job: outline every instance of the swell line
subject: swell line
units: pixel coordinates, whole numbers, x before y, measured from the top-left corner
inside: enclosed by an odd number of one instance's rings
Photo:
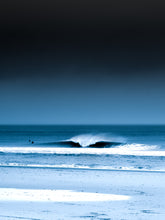
[[[33,168],[50,169],[77,169],[84,170],[82,169],[88,170],[92,170],[115,171],[124,171],[147,172],[165,172],[165,169],[150,169],[143,167],[145,168],[139,167],[127,167],[123,166],[118,167],[112,166],[91,166],[93,167],[83,165],[69,164],[60,164],[56,165],[40,164],[28,164],[10,163],[2,163],[1,165],[0,163],[0,167],[8,167],[25,168]]]

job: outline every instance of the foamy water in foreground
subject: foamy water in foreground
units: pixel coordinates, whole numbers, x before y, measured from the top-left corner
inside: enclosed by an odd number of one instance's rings
[[[51,190],[39,189],[24,189],[4,188],[0,188],[0,200],[3,201],[8,201],[6,200],[15,201],[30,201],[49,202],[79,202],[86,201],[90,202],[105,201],[110,201],[127,200],[131,198],[128,196],[121,195],[107,194],[95,193],[83,192],[79,192],[68,190]]]

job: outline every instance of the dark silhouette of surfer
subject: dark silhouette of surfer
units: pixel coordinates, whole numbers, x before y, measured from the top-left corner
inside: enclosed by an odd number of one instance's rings
[[[34,144],[34,140],[33,142],[30,138],[29,141],[31,144]]]

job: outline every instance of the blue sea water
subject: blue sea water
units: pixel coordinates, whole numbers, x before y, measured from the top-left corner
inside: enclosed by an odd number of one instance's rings
[[[43,168],[52,169],[56,168],[77,169],[95,169],[118,170],[132,170],[141,172],[145,171],[154,172],[165,172],[165,126],[150,126],[142,126],[138,125],[130,126],[119,125],[113,126],[89,126],[85,125],[81,126],[73,125],[75,126],[66,126],[63,125],[59,126],[0,126],[0,167],[12,167]],[[94,144],[99,143],[106,143],[106,146],[98,147]],[[80,145],[78,147],[73,145],[75,143]]]

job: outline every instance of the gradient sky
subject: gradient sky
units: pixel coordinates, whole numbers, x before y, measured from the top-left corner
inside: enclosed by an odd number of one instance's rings
[[[99,1],[95,0],[55,0],[41,1],[37,0],[29,1],[15,1],[7,0],[2,2],[0,10],[0,124],[165,124],[165,118],[165,12],[165,2],[158,0],[151,1],[143,0],[105,0]]]

